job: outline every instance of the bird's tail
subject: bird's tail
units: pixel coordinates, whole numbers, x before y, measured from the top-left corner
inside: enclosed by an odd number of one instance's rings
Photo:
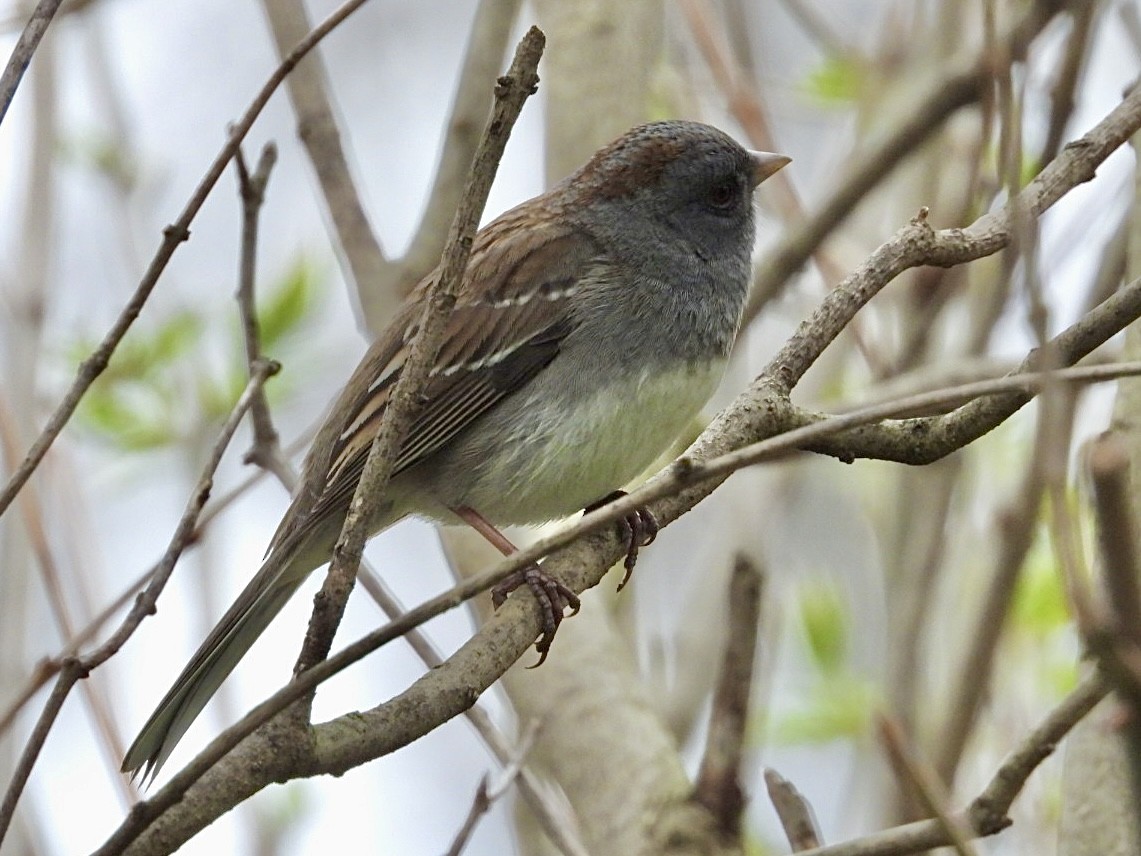
[[[329,552],[305,545],[300,549],[274,549],[257,573],[201,645],[150,717],[126,754],[122,767],[123,771],[146,778],[155,776],[178,742],[226,678],[314,568],[328,560]]]

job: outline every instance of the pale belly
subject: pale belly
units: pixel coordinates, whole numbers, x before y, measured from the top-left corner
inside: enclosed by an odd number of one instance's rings
[[[674,370],[665,374],[628,379],[620,387],[595,391],[581,402],[573,418],[547,422],[534,418],[523,418],[499,437],[494,453],[482,443],[483,462],[467,456],[469,478],[474,471],[483,470],[464,486],[462,502],[499,524],[536,523],[568,516],[623,486],[648,468],[677,438],[712,395],[723,372],[724,362],[719,360],[701,367]],[[454,484],[466,480],[453,470]]]

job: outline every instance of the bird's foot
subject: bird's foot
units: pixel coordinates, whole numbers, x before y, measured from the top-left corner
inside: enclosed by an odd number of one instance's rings
[[[621,536],[625,543],[627,552],[623,562],[625,572],[617,590],[621,591],[628,582],[638,559],[640,549],[651,544],[655,540],[660,529],[659,523],[651,511],[645,507],[638,507],[618,521]],[[587,507],[583,513],[589,513],[627,495],[625,491],[617,490]]]
[[[498,609],[512,591],[526,585],[540,606],[542,632],[535,646],[540,656],[539,660],[529,668],[540,666],[546,659],[552,642],[568,607],[572,610],[570,615],[578,614],[581,604],[577,594],[558,580],[544,572],[538,564],[533,564],[510,575],[492,589],[493,606]]]

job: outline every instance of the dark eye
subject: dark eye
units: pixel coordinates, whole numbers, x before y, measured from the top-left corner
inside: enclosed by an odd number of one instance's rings
[[[705,202],[712,210],[723,212],[731,210],[735,205],[738,196],[736,183],[730,180],[724,180],[713,185],[707,193]]]

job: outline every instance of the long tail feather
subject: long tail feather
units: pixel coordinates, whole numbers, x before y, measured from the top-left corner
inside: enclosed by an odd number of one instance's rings
[[[312,549],[292,550],[274,550],[234,603],[204,641],[150,717],[126,754],[121,770],[137,775],[141,770],[144,780],[155,776],[178,742],[226,678],[315,567],[327,560],[329,553]]]

